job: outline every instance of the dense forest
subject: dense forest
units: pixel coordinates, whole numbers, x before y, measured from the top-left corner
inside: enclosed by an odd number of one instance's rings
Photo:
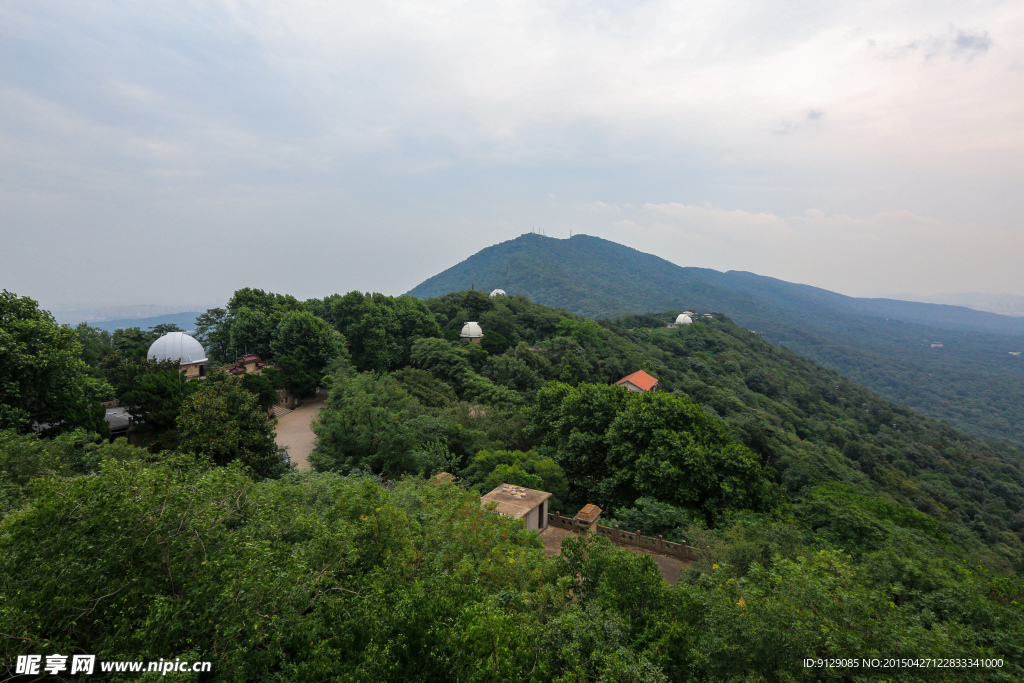
[[[737,325],[723,312],[674,329],[665,327],[679,310],[596,321],[514,297],[464,291],[424,300],[355,292],[306,301],[249,289],[201,317],[199,334],[211,359],[227,363],[241,350],[256,351],[277,368],[264,379],[213,376],[191,381],[143,357],[154,332],[61,328],[31,300],[4,292],[0,319],[0,637],[3,667],[24,653],[85,652],[112,659],[209,658],[217,680],[522,680],[555,681],[800,680],[1021,680],[1024,670],[1024,453],[1003,442],[979,439],[892,402]],[[480,508],[479,495],[502,482],[551,491],[553,507],[572,514],[587,502],[601,506],[604,522],[687,542],[702,554],[675,585],[666,585],[651,558],[612,546],[604,539],[569,539],[557,557],[545,557],[537,535]],[[309,394],[320,383],[330,394],[317,421],[312,473],[288,470],[278,459],[264,411],[275,383]],[[982,668],[805,669],[805,658],[996,658],[1001,666]],[[133,405],[146,448],[104,438],[95,402],[110,394]],[[630,393],[613,383],[640,368],[660,379],[658,392]],[[485,333],[479,345],[458,340],[464,322],[478,320]],[[442,470],[456,474],[455,483],[432,483]]]
[[[1024,356],[1009,353],[1024,351],[1024,320],[953,306],[849,297],[821,289],[745,272],[679,266],[655,256],[595,237],[580,234],[566,240],[528,234],[483,250],[414,288],[408,294],[426,299],[456,290],[497,288],[594,319],[688,307],[699,312],[724,311],[740,325],[763,333],[768,341],[789,348],[864,385],[885,398],[950,423],[971,434],[1003,440],[1024,448]]]

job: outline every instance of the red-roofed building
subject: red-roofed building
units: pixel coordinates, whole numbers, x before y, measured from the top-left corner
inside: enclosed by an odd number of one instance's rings
[[[633,373],[619,380],[616,384],[636,392],[657,391],[659,381],[642,370]]]

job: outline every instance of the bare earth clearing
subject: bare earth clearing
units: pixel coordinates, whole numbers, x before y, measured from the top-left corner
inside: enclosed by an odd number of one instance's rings
[[[288,447],[291,462],[296,464],[298,470],[307,470],[312,469],[307,459],[315,444],[316,437],[310,426],[311,422],[325,405],[324,400],[313,400],[305,403],[283,417],[279,418],[276,428],[276,442],[279,447]]]

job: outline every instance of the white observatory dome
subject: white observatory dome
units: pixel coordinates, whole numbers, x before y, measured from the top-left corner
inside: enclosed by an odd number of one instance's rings
[[[460,338],[468,339],[479,338],[483,336],[483,332],[480,326],[477,322],[472,321],[470,322],[466,322],[460,334]]]
[[[692,320],[689,315],[684,313],[679,315],[678,315],[674,323],[678,325],[681,324],[691,324]]]
[[[490,297],[502,296],[506,295],[506,294],[505,290],[498,288],[499,289],[495,289],[490,293]]]
[[[205,351],[200,343],[192,337],[182,332],[171,332],[160,337],[152,343],[147,354],[147,358],[159,361],[178,361],[183,365],[208,362]]]

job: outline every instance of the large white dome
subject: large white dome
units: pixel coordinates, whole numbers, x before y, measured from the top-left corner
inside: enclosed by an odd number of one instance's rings
[[[679,315],[678,315],[676,319],[675,324],[691,324],[692,320],[689,315],[684,313]]]
[[[179,361],[183,365],[199,363],[204,363],[208,360],[202,346],[197,340],[183,332],[172,332],[162,336],[152,343],[146,357],[160,361]]]
[[[483,332],[480,326],[477,322],[466,322],[460,334],[460,338],[477,338],[483,336]]]
[[[502,296],[506,295],[506,294],[505,290],[498,288],[492,291],[489,296],[491,297]]]

